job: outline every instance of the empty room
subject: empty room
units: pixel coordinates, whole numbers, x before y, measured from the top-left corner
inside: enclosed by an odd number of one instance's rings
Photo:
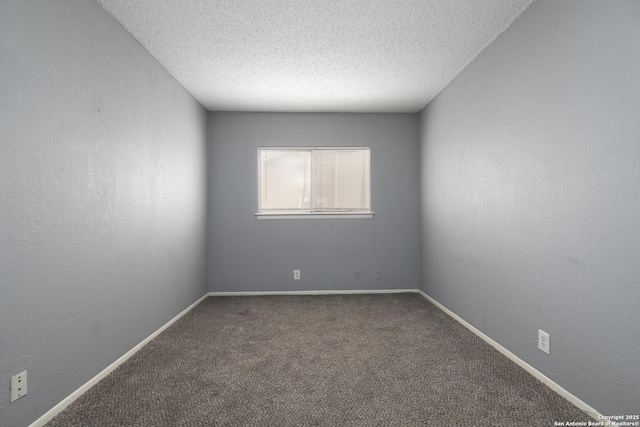
[[[0,426],[631,426],[640,426],[640,0],[327,1],[313,0],[0,0]]]

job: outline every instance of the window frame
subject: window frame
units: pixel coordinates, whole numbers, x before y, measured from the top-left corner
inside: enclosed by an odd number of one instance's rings
[[[257,174],[257,200],[258,208],[255,214],[257,219],[366,219],[373,218],[374,214],[372,207],[371,170],[371,148],[366,146],[276,146],[259,146],[257,149],[257,166],[256,170]],[[261,172],[261,150],[306,151],[313,153],[316,149],[325,151],[330,150],[367,150],[369,154],[369,210],[352,210],[348,211],[344,210],[327,211],[326,208],[318,211],[311,210],[307,211],[302,211],[298,209],[294,209],[260,210]]]

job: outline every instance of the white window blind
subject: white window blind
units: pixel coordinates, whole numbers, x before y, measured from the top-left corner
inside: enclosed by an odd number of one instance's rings
[[[293,148],[258,148],[259,204],[258,213],[281,213],[304,214],[339,213],[370,213],[370,149],[366,147],[297,147]]]

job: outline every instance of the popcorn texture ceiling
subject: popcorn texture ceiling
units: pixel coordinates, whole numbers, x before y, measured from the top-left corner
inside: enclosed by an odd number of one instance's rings
[[[526,9],[532,0],[245,0],[98,0],[207,110],[214,111],[332,112],[418,112],[470,62]]]

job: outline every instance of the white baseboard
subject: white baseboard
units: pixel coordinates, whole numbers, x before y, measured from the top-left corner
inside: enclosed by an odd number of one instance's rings
[[[206,298],[210,294],[206,294],[200,298],[177,315],[153,333],[130,350],[75,391],[31,424],[29,427],[42,427],[53,418],[81,396],[93,386],[130,358],[150,341],[186,314]]]
[[[426,294],[421,290],[417,290],[417,292],[440,309],[493,347],[501,353],[521,367],[561,396],[596,420],[602,423],[603,419],[600,413],[577,397],[562,387],[533,367],[482,332],[450,310]]]
[[[349,294],[381,294],[404,293],[416,293],[418,289],[386,289],[384,290],[324,290],[302,291],[268,291],[246,292],[210,292],[208,296],[254,296],[277,295],[326,295]]]

